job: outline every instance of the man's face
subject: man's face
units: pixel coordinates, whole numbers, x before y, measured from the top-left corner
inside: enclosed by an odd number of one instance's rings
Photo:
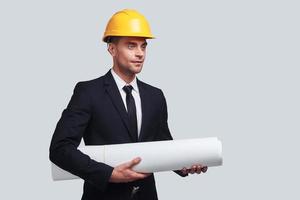
[[[131,75],[139,73],[142,69],[146,54],[146,49],[147,43],[145,38],[139,37],[121,37],[115,42],[109,45],[109,51],[113,57],[115,67],[117,67],[119,71],[127,75]]]

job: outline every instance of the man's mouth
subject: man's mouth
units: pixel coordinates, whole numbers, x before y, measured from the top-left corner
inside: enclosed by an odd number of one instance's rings
[[[141,64],[144,62],[142,61],[132,61],[132,63]]]

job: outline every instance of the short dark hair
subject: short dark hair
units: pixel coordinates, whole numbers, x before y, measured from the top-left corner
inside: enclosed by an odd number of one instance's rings
[[[109,36],[104,40],[108,43],[112,43],[117,44],[119,42],[120,38],[120,36]]]

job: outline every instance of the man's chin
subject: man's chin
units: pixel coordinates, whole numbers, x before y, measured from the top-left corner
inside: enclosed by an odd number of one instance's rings
[[[142,66],[138,67],[136,66],[135,65],[131,71],[135,74],[137,74],[141,72],[142,70]]]

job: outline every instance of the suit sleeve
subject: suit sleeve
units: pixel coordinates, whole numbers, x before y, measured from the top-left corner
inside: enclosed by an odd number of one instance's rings
[[[164,96],[162,90],[161,92],[162,100],[162,104],[160,121],[160,125],[159,132],[157,136],[156,140],[160,141],[161,140],[173,140],[173,138],[170,132],[168,125],[168,118],[167,105],[166,100]],[[175,170],[174,172],[183,177],[188,176],[188,175],[183,174],[180,170]]]
[[[94,161],[77,149],[83,136],[85,130],[88,125],[92,113],[91,108],[89,95],[85,87],[82,83],[78,83],[75,87],[74,92],[67,107],[63,112],[61,117],[58,122],[51,141],[50,148],[50,160],[58,166],[76,175],[95,186],[99,189],[104,191],[112,173],[113,169],[112,167],[105,164]]]

